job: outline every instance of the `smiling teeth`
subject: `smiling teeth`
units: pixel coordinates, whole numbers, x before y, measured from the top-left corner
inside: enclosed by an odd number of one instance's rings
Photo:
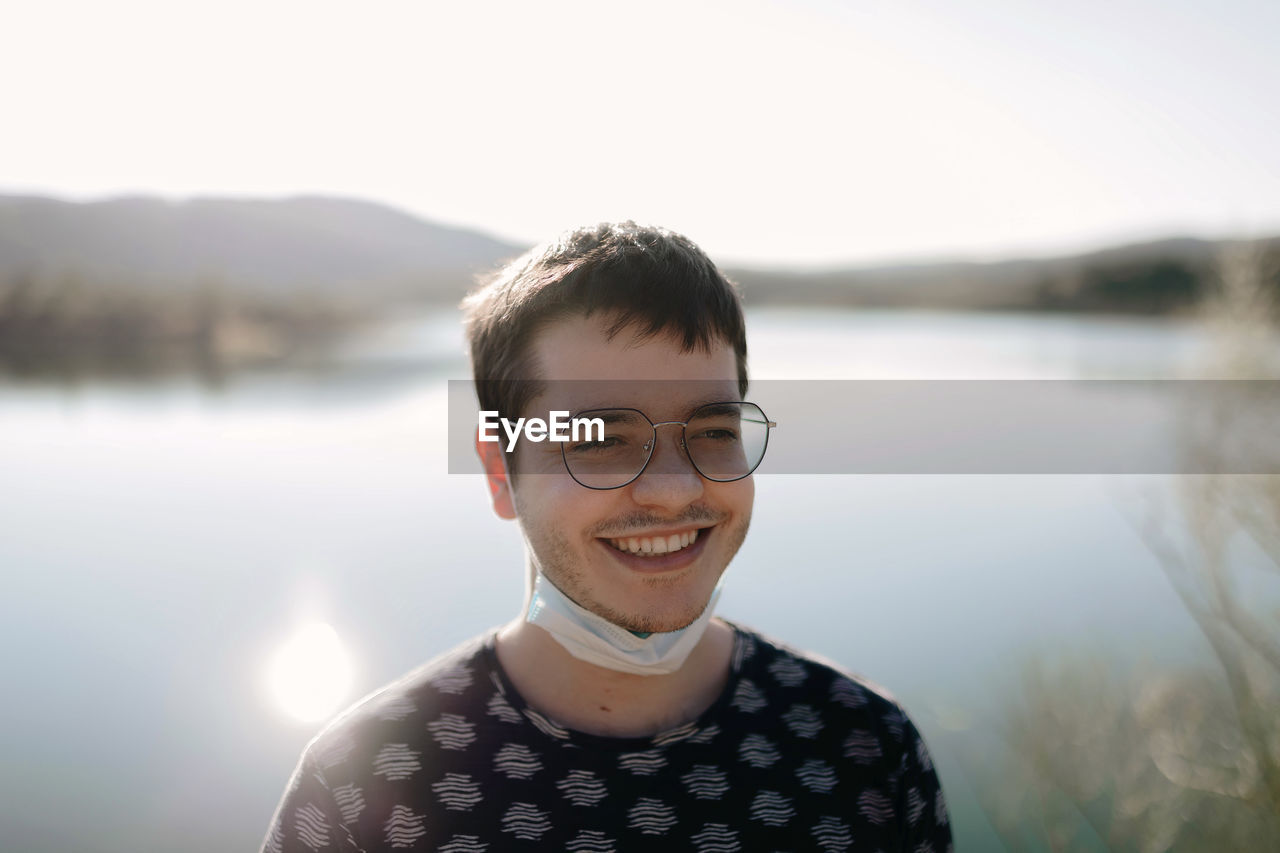
[[[699,530],[694,530],[680,534],[676,534],[666,537],[636,537],[613,539],[608,540],[618,550],[633,554],[656,555],[671,553],[687,547],[697,540]]]

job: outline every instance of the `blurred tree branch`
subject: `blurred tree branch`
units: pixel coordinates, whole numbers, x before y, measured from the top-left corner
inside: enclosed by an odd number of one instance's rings
[[[1211,474],[1177,477],[1172,494],[1135,525],[1210,648],[1216,668],[1177,667],[1120,677],[1101,660],[1033,661],[1023,679],[1023,704],[1010,711],[1008,744],[1015,760],[992,774],[984,808],[1010,848],[1024,849],[1029,826],[1041,838],[1032,848],[1062,850],[1107,848],[1143,850],[1271,850],[1280,834],[1280,613],[1265,613],[1274,590],[1258,582],[1280,571],[1280,476]],[[1216,380],[1277,378],[1277,264],[1265,256],[1259,243],[1229,245],[1219,263],[1219,281],[1204,305],[1214,347],[1204,370]],[[1241,448],[1275,452],[1275,430],[1249,432],[1223,395],[1219,408],[1187,413],[1182,452],[1195,455],[1196,470],[1223,470],[1216,463]]]

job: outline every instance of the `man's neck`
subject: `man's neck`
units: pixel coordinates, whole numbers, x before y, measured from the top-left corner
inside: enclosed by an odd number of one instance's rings
[[[527,704],[567,728],[592,734],[617,737],[648,736],[693,720],[714,703],[728,681],[735,631],[719,619],[713,619],[679,671],[663,675],[637,675],[600,667],[575,658],[543,629],[518,618],[499,631],[496,649],[499,662]]]

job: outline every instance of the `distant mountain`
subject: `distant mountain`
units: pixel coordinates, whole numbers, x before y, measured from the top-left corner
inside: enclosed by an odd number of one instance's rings
[[[216,290],[269,300],[335,296],[383,308],[408,300],[453,306],[473,286],[476,274],[491,270],[524,249],[472,230],[436,225],[389,207],[365,201],[324,197],[269,199],[202,198],[174,202],[138,196],[85,203],[0,195],[0,304],[6,292],[36,293],[56,289],[101,293],[142,291],[171,295]],[[969,310],[1036,310],[1165,313],[1194,306],[1212,279],[1222,243],[1183,237],[1064,257],[979,263],[958,262],[916,263],[812,272],[754,269],[729,269],[750,305],[872,306]],[[1274,254],[1280,254],[1280,240],[1265,241]]]
[[[471,230],[436,225],[383,205],[357,200],[309,196],[272,200],[205,197],[173,202],[147,197],[126,197],[80,204],[38,197],[0,196],[0,283],[20,276],[44,279],[76,278],[90,285],[173,290],[214,285],[277,296],[358,290],[374,298],[400,296],[455,300],[471,286],[473,276],[524,250],[520,247]]]
[[[1225,242],[1190,238],[1175,238],[1109,248],[1089,253],[1044,259],[1018,259],[994,262],[947,262],[907,264],[810,272],[746,269],[730,271],[749,304],[781,304],[823,306],[858,306],[970,310],[1018,310],[1161,314],[1193,308],[1214,280]],[[1273,271],[1280,268],[1280,237],[1258,241]],[[1280,280],[1273,279],[1273,285],[1280,289]]]

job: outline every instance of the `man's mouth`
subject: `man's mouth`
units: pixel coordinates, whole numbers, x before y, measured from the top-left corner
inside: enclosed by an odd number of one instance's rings
[[[641,556],[654,556],[670,554],[691,546],[699,537],[700,529],[664,536],[655,536],[612,538],[607,540],[614,548],[625,553]]]

